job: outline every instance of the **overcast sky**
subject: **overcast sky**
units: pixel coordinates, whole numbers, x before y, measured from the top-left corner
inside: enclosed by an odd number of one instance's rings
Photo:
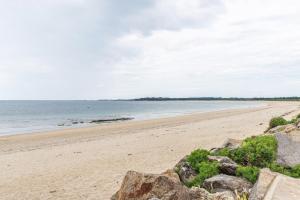
[[[243,97],[266,96],[300,96],[300,0],[294,0],[98,0],[0,0],[0,99],[94,99],[131,98],[149,96],[191,97],[206,96]]]

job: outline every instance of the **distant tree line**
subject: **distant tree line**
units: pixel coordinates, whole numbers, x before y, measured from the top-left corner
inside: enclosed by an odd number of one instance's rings
[[[300,99],[300,97],[277,97],[267,98],[261,97],[247,98],[231,97],[227,98],[219,97],[198,97],[180,98],[161,97],[146,97],[142,98],[132,99],[130,100],[139,101],[215,101],[219,100],[230,101],[299,101]]]

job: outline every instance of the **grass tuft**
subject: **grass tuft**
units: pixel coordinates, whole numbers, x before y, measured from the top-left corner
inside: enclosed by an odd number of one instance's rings
[[[209,151],[201,149],[196,149],[198,150],[193,151],[187,158],[188,163],[191,165],[194,170],[198,171],[198,164],[204,161],[207,161],[208,159],[208,155],[210,154]]]
[[[282,117],[275,117],[271,119],[269,123],[269,129],[279,126],[288,124],[288,121],[286,120]]]
[[[237,176],[243,177],[244,178],[251,182],[251,183],[255,183],[257,180],[259,173],[259,168],[252,166],[239,166],[237,169]]]
[[[189,187],[196,186],[201,186],[203,184],[204,180],[216,175],[219,174],[219,168],[218,163],[214,162],[209,162],[205,161],[198,164],[198,169],[199,173],[188,185]]]

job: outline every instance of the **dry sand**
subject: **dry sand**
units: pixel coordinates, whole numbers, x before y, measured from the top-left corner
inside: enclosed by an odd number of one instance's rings
[[[94,199],[103,200],[108,199],[119,187],[125,173],[129,170],[158,173],[170,168],[185,155],[197,147],[206,148],[214,147],[222,144],[226,138],[242,138],[263,132],[268,127],[268,122],[271,117],[289,113],[286,117],[290,118],[300,112],[299,102],[268,102],[267,105],[259,108],[239,109],[195,114],[169,118],[141,121],[133,121],[98,125],[94,127],[73,129],[43,133],[0,137],[0,199],[14,199],[18,200],[23,199]]]

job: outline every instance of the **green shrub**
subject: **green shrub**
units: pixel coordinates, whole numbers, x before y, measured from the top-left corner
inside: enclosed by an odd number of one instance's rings
[[[268,168],[270,168],[271,171],[272,169],[272,171],[287,175],[290,175],[290,173],[288,169],[281,165],[275,162],[274,162],[270,164],[269,163]]]
[[[245,166],[249,166],[266,167],[276,159],[277,143],[277,142],[274,136],[268,135],[264,135],[262,136],[252,137],[247,139],[243,141],[242,146],[232,151],[231,156],[232,159],[238,163]]]
[[[197,172],[198,168],[198,164],[204,161],[207,161],[208,159],[208,155],[210,154],[209,151],[201,149],[198,149],[194,151],[187,157],[187,160],[194,170],[195,169]]]
[[[250,166],[243,167],[245,166],[239,166],[237,169],[237,176],[238,176],[242,177],[246,179],[252,183],[255,183],[258,177],[259,173],[259,168]]]
[[[201,186],[203,184],[204,180],[216,175],[219,174],[219,168],[218,163],[214,162],[209,162],[205,161],[198,164],[198,169],[199,173],[188,185],[189,187],[196,186]]]
[[[231,150],[230,149],[225,147],[226,148],[223,148],[212,154],[215,156],[223,156],[230,157],[231,155]]]
[[[291,169],[290,173],[290,177],[291,176],[295,178],[300,178],[300,164],[298,165],[297,165]]]
[[[273,118],[272,118],[269,124],[269,127],[270,129],[281,125],[285,125],[288,124],[287,120],[286,120],[282,117],[275,117]]]
[[[300,115],[299,113],[296,117],[296,119],[300,119]]]
[[[299,120],[295,118],[287,122],[289,124],[294,124]]]

